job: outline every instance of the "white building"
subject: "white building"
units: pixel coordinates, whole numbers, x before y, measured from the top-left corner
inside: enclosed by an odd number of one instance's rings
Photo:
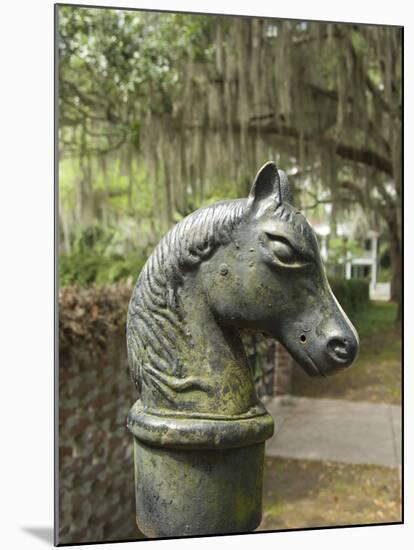
[[[359,239],[362,250],[355,255],[348,251],[345,258],[340,258],[337,263],[343,266],[343,275],[346,279],[368,277],[370,278],[370,299],[383,300],[390,300],[390,283],[377,283],[378,269],[378,253],[379,233],[372,230],[368,230],[363,239]],[[330,232],[330,225],[326,222],[320,222],[314,221],[312,224],[320,240],[321,255],[325,262],[329,260],[328,239]],[[355,235],[355,229],[351,223],[337,223],[337,236],[351,238]]]

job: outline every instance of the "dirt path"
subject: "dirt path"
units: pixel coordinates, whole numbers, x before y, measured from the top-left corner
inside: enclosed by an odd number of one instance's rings
[[[341,525],[359,525],[363,524],[397,522],[401,522],[399,478],[396,469],[376,466],[350,465],[321,461],[300,460],[266,457],[265,462],[263,520],[258,530],[272,530]]]

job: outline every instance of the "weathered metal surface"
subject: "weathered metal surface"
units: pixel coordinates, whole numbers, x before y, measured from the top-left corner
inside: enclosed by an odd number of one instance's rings
[[[250,531],[260,522],[263,455],[263,442],[273,434],[273,422],[256,395],[253,378],[239,334],[244,329],[263,333],[280,341],[303,368],[312,376],[324,376],[348,367],[355,358],[358,348],[358,335],[331,292],[321,260],[315,234],[304,216],[292,205],[287,176],[268,162],[257,175],[248,198],[222,202],[196,211],[176,225],[159,243],[143,268],[134,290],[128,311],[127,338],[131,374],[140,396],[128,416],[128,426],[135,438],[137,522],[142,532],[150,537]]]
[[[148,446],[136,438],[134,445],[135,477],[137,485],[136,498],[136,518],[141,531],[150,537],[163,537],[208,534],[238,533],[253,530],[258,526],[261,520],[262,483],[263,476],[264,443],[233,449],[205,450],[178,450],[161,447]]]

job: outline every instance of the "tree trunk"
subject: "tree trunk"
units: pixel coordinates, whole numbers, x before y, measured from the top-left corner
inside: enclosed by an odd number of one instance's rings
[[[110,187],[108,179],[107,163],[107,159],[105,155],[102,155],[100,161],[103,180],[103,190],[102,207],[101,211],[102,221],[105,228],[109,226],[108,219],[108,215],[109,193],[109,187]]]
[[[70,233],[69,224],[67,216],[63,211],[60,217],[63,240],[63,252],[68,255],[71,253]]]
[[[133,149],[132,145],[129,145],[128,150],[127,164],[128,176],[128,184],[127,199],[128,209],[130,213],[132,209],[132,204],[133,186],[134,182],[133,165]]]
[[[397,226],[398,224],[396,219],[389,220],[390,242],[390,252],[392,272],[391,289],[391,299],[397,303],[397,316],[396,321],[400,322],[402,317],[402,262],[401,243]]]

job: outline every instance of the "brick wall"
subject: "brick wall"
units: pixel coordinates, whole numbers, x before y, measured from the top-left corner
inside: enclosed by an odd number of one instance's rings
[[[293,359],[286,350],[279,342],[275,342],[275,351],[273,381],[273,395],[277,396],[289,394],[291,390],[291,385],[293,369]]]
[[[105,353],[99,359],[81,348],[75,348],[69,353],[61,354],[59,372],[59,543],[70,543],[135,539],[140,538],[135,522],[134,484],[133,473],[132,438],[126,428],[126,416],[129,408],[136,399],[134,390],[127,371],[125,336],[123,330],[113,335]]]

